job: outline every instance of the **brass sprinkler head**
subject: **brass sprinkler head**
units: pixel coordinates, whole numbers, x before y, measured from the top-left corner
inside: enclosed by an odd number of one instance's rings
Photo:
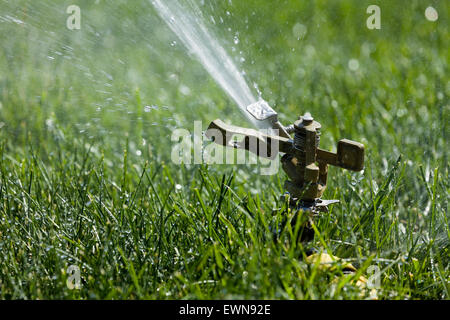
[[[346,139],[339,140],[336,154],[319,148],[321,124],[313,119],[309,113],[302,116],[292,125],[284,128],[278,120],[277,113],[263,100],[247,107],[247,111],[255,120],[270,126],[276,134],[265,134],[256,130],[229,125],[219,119],[212,121],[206,133],[207,137],[222,145],[247,150],[254,153],[258,156],[274,160],[278,153],[283,153],[281,160],[283,169],[288,177],[284,185],[289,197],[291,206],[299,207],[303,209],[308,208],[314,212],[327,210],[327,205],[337,202],[337,200],[322,200],[321,198],[326,188],[328,171],[328,165],[334,166],[358,172],[364,168],[364,144]],[[236,135],[243,136],[243,141],[237,142],[232,138]]]

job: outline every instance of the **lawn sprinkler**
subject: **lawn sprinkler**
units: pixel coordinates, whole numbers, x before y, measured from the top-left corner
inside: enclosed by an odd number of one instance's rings
[[[361,171],[364,166],[364,145],[358,142],[345,139],[340,140],[337,145],[337,152],[333,153],[319,148],[321,124],[313,119],[309,113],[299,117],[292,125],[285,127],[279,122],[277,114],[263,99],[246,107],[248,113],[260,127],[270,128],[268,134],[256,130],[229,125],[219,119],[212,121],[206,132],[206,136],[221,145],[239,149],[244,149],[256,154],[257,156],[273,160],[279,153],[283,154],[281,158],[282,167],[288,177],[284,185],[286,191],[282,198],[289,202],[289,207],[297,212],[307,212],[311,218],[323,212],[328,212],[328,205],[339,202],[339,200],[325,200],[321,199],[326,187],[328,172],[328,165],[334,166],[354,171]],[[309,222],[307,222],[301,236],[301,242],[312,240],[314,233]],[[235,136],[244,136],[240,142],[235,140]]]

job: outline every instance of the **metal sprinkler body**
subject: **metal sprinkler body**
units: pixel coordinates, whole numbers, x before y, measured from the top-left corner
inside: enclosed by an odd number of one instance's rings
[[[313,119],[309,112],[302,116],[292,125],[285,127],[278,121],[277,113],[262,100],[247,107],[247,111],[258,121],[264,122],[265,127],[269,124],[277,135],[265,134],[253,129],[243,128],[227,124],[219,119],[212,121],[206,132],[206,136],[225,146],[247,150],[265,158],[274,159],[279,153],[283,153],[281,160],[282,166],[288,178],[284,185],[286,192],[282,197],[288,197],[291,209],[309,213],[313,216],[328,211],[327,206],[340,201],[336,200],[325,200],[321,199],[326,188],[328,172],[328,165],[334,166],[354,171],[361,171],[364,167],[364,144],[346,139],[339,140],[337,147],[337,152],[333,153],[319,148],[321,124]],[[311,230],[303,235],[301,241],[309,241],[314,236]],[[243,136],[242,141],[236,142],[233,138],[237,135]]]

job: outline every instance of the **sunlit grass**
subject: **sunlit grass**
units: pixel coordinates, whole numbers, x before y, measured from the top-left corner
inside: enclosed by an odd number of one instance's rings
[[[12,16],[25,21],[24,25],[0,19],[0,33],[5,34],[0,55],[0,298],[101,298],[112,299],[135,298],[204,298],[358,299],[369,296],[343,278],[342,265],[329,272],[303,262],[308,248],[294,242],[297,231],[279,222],[294,218],[280,199],[285,174],[267,177],[255,174],[255,166],[174,165],[170,160],[171,145],[170,134],[175,127],[193,130],[193,120],[203,120],[204,127],[218,117],[246,126],[236,107],[183,48],[157,17],[145,0],[133,6],[117,0],[114,5],[80,0],[84,22],[82,29],[75,33],[64,28],[66,6],[47,1],[0,1],[0,17]],[[436,23],[426,20],[423,13],[430,3],[392,1],[382,5],[382,30],[365,29],[367,1],[276,2],[271,6],[255,1],[228,2],[218,1],[204,7],[205,13],[225,22],[210,26],[247,74],[249,83],[256,82],[264,97],[279,113],[284,125],[293,121],[307,110],[323,125],[321,147],[332,150],[340,137],[362,141],[366,147],[366,168],[362,174],[331,168],[325,199],[339,199],[341,203],[315,221],[319,234],[311,245],[318,249],[329,248],[332,253],[354,264],[367,276],[367,268],[374,264],[382,271],[380,299],[449,299],[450,237],[448,206],[448,124],[450,85],[448,77],[448,4],[444,1],[431,2],[440,15]],[[82,285],[80,290],[68,290],[66,269],[72,264],[81,267]],[[358,68],[349,69],[349,60],[358,60]],[[232,45],[237,31],[240,43]]]

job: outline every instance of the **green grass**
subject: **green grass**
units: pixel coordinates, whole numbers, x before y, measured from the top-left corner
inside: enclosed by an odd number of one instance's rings
[[[294,242],[298,230],[287,227],[279,230],[280,221],[294,218],[279,197],[283,192],[284,172],[274,176],[258,176],[256,166],[176,165],[170,161],[172,129],[179,128],[193,129],[193,120],[202,120],[205,128],[215,117],[246,125],[233,104],[196,61],[189,57],[175,39],[145,0],[132,5],[123,1],[76,1],[82,9],[82,30],[70,31],[65,28],[66,8],[74,1],[0,1],[0,194],[0,299],[180,299],[265,298],[282,299],[357,299],[369,296],[342,276],[342,265],[329,272],[303,262],[307,248]],[[327,250],[359,267],[360,272],[368,277],[367,268],[375,264],[381,271],[380,299],[450,299],[450,233],[448,207],[448,134],[450,83],[449,76],[448,24],[449,10],[448,1],[381,1],[382,30],[366,29],[366,8],[373,1],[273,1],[271,5],[250,1],[208,1],[203,9],[206,16],[223,17],[223,23],[208,25],[238,62],[240,50],[246,61],[239,64],[246,72],[249,83],[256,82],[264,97],[279,112],[282,123],[290,123],[299,115],[309,110],[322,125],[321,147],[331,150],[343,137],[363,142],[366,147],[366,168],[362,174],[331,168],[325,199],[338,199],[342,202],[316,220],[315,248]],[[71,265],[81,267],[81,290],[68,290],[66,269]],[[425,20],[424,9],[431,4],[440,14],[437,22]],[[298,22],[308,30],[299,40],[292,30]],[[358,59],[358,71],[348,69],[349,59]],[[240,44],[232,45],[238,31]],[[147,113],[144,106],[158,106]],[[11,16],[25,23],[15,23]]]

